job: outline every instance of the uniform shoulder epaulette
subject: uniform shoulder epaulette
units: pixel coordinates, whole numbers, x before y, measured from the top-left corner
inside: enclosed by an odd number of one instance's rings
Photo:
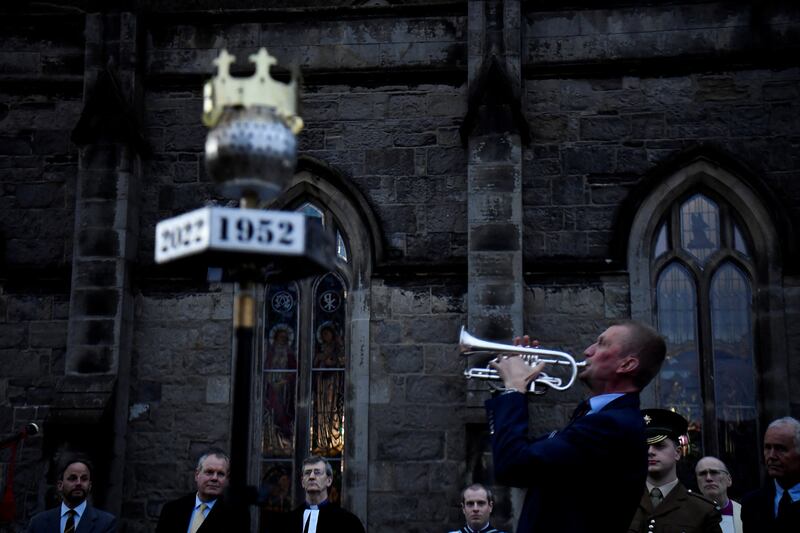
[[[717,503],[713,500],[705,496],[701,493],[690,490],[686,490],[688,494],[697,498],[719,510],[721,509]]]

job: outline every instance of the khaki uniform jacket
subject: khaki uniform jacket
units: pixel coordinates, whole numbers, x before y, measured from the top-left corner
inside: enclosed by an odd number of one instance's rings
[[[721,515],[717,506],[710,500],[698,493],[690,492],[679,482],[669,493],[654,511],[649,494],[645,489],[629,529],[629,533],[721,533],[720,523]]]

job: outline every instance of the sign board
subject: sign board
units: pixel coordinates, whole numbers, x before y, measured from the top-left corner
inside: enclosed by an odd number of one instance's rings
[[[206,207],[157,223],[156,231],[155,262],[162,263],[206,252],[230,252],[251,255],[288,256],[302,256],[306,251],[306,219],[303,213],[268,210],[230,208],[222,207]]]

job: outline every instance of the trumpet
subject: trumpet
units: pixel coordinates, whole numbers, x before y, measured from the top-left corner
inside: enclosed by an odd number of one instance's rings
[[[566,390],[574,384],[578,373],[578,368],[586,365],[586,361],[578,362],[569,354],[559,351],[530,347],[516,346],[482,340],[468,333],[462,325],[459,341],[460,354],[466,356],[478,354],[498,354],[519,355],[529,366],[534,367],[540,363],[566,366],[570,366],[570,376],[566,383],[560,378],[542,372],[530,384],[527,392],[531,394],[544,394],[547,389],[537,388],[536,383],[560,391]],[[483,368],[469,368],[463,372],[467,379],[478,379],[489,380],[490,387],[496,390],[504,390],[503,386],[491,382],[501,379],[496,369],[487,366]]]

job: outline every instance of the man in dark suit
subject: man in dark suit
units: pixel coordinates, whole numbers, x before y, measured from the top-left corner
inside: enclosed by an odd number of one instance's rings
[[[195,472],[196,492],[167,503],[163,506],[156,529],[156,533],[238,533],[234,514],[222,497],[228,482],[230,459],[223,451],[213,450],[204,454],[199,458]]]
[[[37,514],[32,519],[27,530],[28,533],[115,533],[117,529],[117,521],[113,515],[95,508],[88,503],[87,499],[91,491],[92,485],[91,478],[92,466],[90,460],[83,458],[74,457],[65,461],[60,469],[57,484],[57,489],[63,499],[60,506]]]
[[[772,479],[763,487],[743,498],[741,515],[744,533],[795,533],[800,531],[800,421],[790,416],[774,420],[768,427],[765,435],[763,452],[768,475]]]
[[[688,423],[685,418],[674,412],[663,409],[650,409],[642,411],[646,426],[645,432],[648,446],[648,473],[646,483],[639,505],[629,529],[630,533],[659,533],[677,531],[688,533],[721,533],[721,511],[714,502],[699,493],[688,491],[677,478],[677,463],[681,457],[680,446],[680,438],[687,433]]]
[[[591,397],[580,405],[565,428],[536,439],[528,438],[528,402],[525,391],[542,370],[542,364],[532,369],[519,357],[509,356],[493,361],[507,391],[486,402],[490,425],[493,429],[492,443],[495,472],[499,482],[528,489],[516,533],[537,533],[580,532],[617,533],[626,530],[636,508],[646,476],[647,460],[643,421],[639,409],[639,392],[657,374],[665,354],[665,343],[661,336],[649,326],[633,321],[624,321],[609,327],[583,352],[587,363],[578,376],[590,389]],[[515,339],[516,344],[529,345],[530,338]]]
[[[270,531],[278,533],[364,533],[364,528],[358,517],[328,500],[328,492],[333,480],[333,472],[331,464],[324,458],[320,456],[310,456],[303,461],[301,483],[305,493],[305,503],[288,513],[280,527],[276,528],[266,524]]]

